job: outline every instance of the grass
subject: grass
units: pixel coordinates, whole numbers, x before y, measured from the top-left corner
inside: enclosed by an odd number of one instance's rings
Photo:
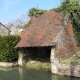
[[[45,71],[51,71],[51,63],[50,62],[46,62],[34,61],[30,61],[26,63],[27,70],[28,69],[40,70]]]
[[[76,56],[73,56],[63,60],[60,60],[60,63],[68,64],[72,62],[76,62],[79,58],[79,57],[75,55]]]
[[[76,52],[76,54],[71,57],[70,57],[66,59],[60,60],[60,63],[66,64],[70,64],[72,62],[77,65],[80,65],[80,47],[77,47]]]

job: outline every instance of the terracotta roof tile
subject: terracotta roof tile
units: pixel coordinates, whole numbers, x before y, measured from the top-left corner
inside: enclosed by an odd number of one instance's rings
[[[31,20],[32,20],[30,25],[26,27],[26,29],[22,32],[21,36],[21,40],[19,42],[16,46],[17,47],[30,47],[45,46],[52,46],[56,39],[61,29],[63,23],[64,15],[61,13],[60,13],[53,11],[49,11],[47,12],[46,12],[39,17],[32,17]]]

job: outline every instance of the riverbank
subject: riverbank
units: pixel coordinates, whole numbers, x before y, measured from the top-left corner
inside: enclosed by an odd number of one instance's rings
[[[24,67],[28,68],[26,69],[39,70],[46,71],[50,71],[54,74],[63,75],[71,76],[80,77],[80,49],[79,47],[77,51],[76,50],[77,54],[76,54],[71,57],[64,60],[59,61],[55,59],[53,63],[52,61],[51,64],[49,59],[38,59],[40,58],[33,60],[29,60],[29,61],[25,63]],[[0,62],[0,67],[12,67],[19,66],[18,63],[19,62]]]
[[[45,61],[41,59],[39,60],[29,60],[24,66],[20,66],[19,65],[18,62],[0,62],[0,67],[11,68],[9,67],[14,67],[18,66],[20,67],[24,67],[28,69],[36,70],[49,71],[50,73],[51,69],[51,64],[49,60],[45,60]]]
[[[31,60],[27,62],[24,67],[27,67],[25,68],[31,70],[29,69],[34,70],[38,70],[47,71],[51,72],[50,71],[54,74],[63,75],[71,76],[80,77],[80,65],[74,65],[73,63],[69,64],[65,64],[59,63],[55,62],[57,63],[44,62],[36,61]],[[10,63],[12,62],[8,63],[10,62],[0,62],[0,66],[3,67],[9,68],[12,67],[18,66],[18,63],[16,62]],[[53,67],[54,67],[54,68],[53,69]]]
[[[0,62],[0,67],[8,67],[6,68],[10,67],[13,67],[18,66],[18,62]]]

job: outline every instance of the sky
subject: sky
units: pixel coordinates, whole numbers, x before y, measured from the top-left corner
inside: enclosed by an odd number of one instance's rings
[[[21,17],[22,15],[27,14],[28,14],[29,9],[33,8],[33,7],[37,8],[38,7],[40,9],[47,10],[58,7],[61,3],[60,1],[62,0],[0,0],[0,22],[4,24],[10,23],[10,22],[15,20]]]

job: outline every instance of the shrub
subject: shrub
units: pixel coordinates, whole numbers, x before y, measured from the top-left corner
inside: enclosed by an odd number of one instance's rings
[[[19,36],[0,36],[0,61],[1,61],[5,62],[3,61],[7,62],[11,62],[17,60],[18,56],[18,52],[14,49],[14,47],[17,43],[19,40]]]
[[[44,13],[46,10],[37,9],[35,8],[31,8],[29,11],[29,15],[30,17],[35,16],[37,17]]]

